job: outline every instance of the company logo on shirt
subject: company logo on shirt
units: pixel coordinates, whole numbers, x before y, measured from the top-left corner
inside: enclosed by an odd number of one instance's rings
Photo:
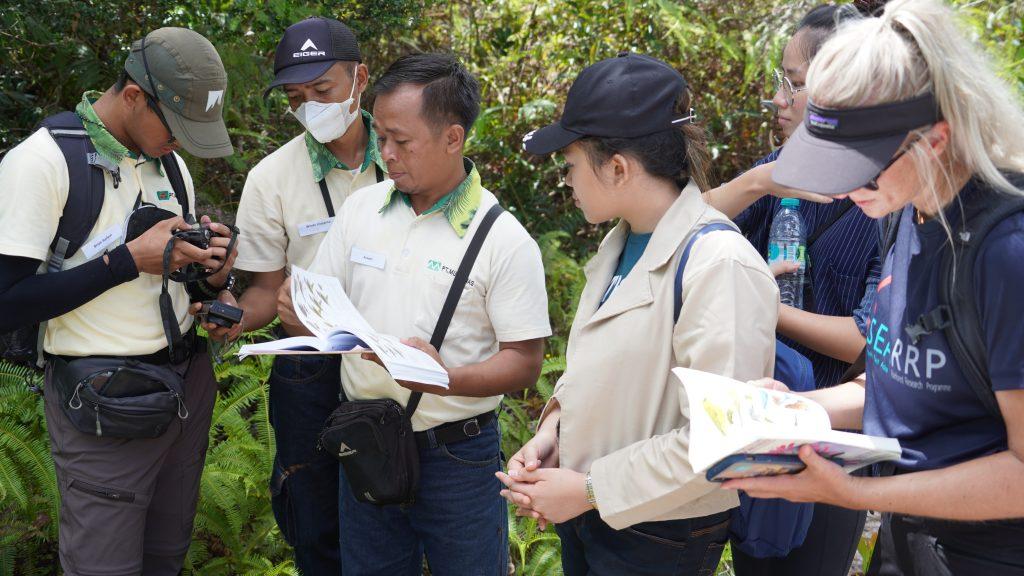
[[[867,328],[866,357],[896,382],[916,390],[925,390],[935,393],[952,391],[952,386],[944,384],[933,384],[931,379],[948,364],[945,352],[939,349],[920,347],[904,342],[902,337],[894,337],[889,326],[874,318],[869,321]]]
[[[175,197],[174,191],[165,190],[161,190],[156,192],[157,199],[160,201],[166,201],[170,200]]]
[[[866,359],[879,367],[881,371],[898,383],[916,390],[925,390],[935,393],[952,391],[951,386],[930,383],[937,372],[947,365],[947,357],[943,350],[931,348],[920,348],[916,345],[905,343],[900,335],[894,338],[889,326],[878,319],[878,295],[874,307],[874,317],[867,322]],[[889,274],[880,281],[876,290],[879,295],[893,283],[893,275]]]
[[[319,50],[310,37],[305,42],[301,47],[298,52],[293,53],[294,58],[313,56],[325,56],[326,52]]]
[[[427,263],[428,270],[436,272],[440,272],[455,277],[457,272],[457,271],[441,263],[440,261],[431,259]],[[475,282],[471,279],[467,279],[466,285],[473,287],[475,286]]]

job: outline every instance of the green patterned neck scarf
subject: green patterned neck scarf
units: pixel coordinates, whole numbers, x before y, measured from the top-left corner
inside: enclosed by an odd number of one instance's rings
[[[460,238],[464,237],[480,205],[482,194],[482,187],[480,177],[474,163],[468,158],[463,159],[467,176],[455,189],[438,200],[431,208],[420,215],[424,216],[437,212],[442,212]],[[398,197],[411,207],[411,202],[407,194],[398,190],[393,185],[386,195],[385,201],[379,212],[383,213]]]

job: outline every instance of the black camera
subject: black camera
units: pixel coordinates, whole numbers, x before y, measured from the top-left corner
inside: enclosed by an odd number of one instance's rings
[[[224,328],[230,328],[241,321],[243,313],[242,309],[214,300],[202,302],[202,308],[198,315],[203,322],[211,323]]]
[[[175,231],[173,237],[193,245],[203,250],[209,249],[211,239],[216,235],[206,225],[194,224],[190,229]]]

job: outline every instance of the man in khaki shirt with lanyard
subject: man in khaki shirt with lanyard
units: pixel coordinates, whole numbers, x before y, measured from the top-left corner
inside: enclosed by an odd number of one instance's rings
[[[480,247],[439,353],[428,343],[469,242],[498,199],[484,188],[474,163],[463,156],[464,140],[479,111],[479,83],[454,57],[437,53],[402,57],[384,73],[375,86],[374,123],[392,179],[358,191],[344,204],[312,263],[311,271],[337,277],[356,308],[377,331],[401,336],[434,357],[449,371],[450,389],[394,381],[378,364],[355,356],[343,357],[342,381],[349,400],[391,398],[408,407],[411,390],[424,392],[412,418],[420,463],[420,478],[413,505],[378,506],[356,500],[342,473],[339,501],[342,561],[346,574],[421,575],[424,554],[433,574],[440,576],[504,575],[507,570],[507,509],[494,474],[500,468],[499,435],[495,412],[503,394],[534,385],[543,359],[543,339],[550,335],[542,260],[536,243],[510,213],[499,215]],[[282,321],[303,332],[293,312],[285,283],[279,309]]]
[[[229,238],[214,238],[205,251],[180,239],[169,245],[172,231],[189,228],[184,215],[194,213],[195,190],[186,166],[174,152],[182,147],[198,158],[225,157],[233,152],[222,118],[227,76],[215,48],[201,35],[183,28],[160,28],[133,44],[117,83],[103,93],[87,91],[73,113],[59,113],[6,155],[0,169],[0,332],[45,321],[43,348],[47,361],[44,399],[47,425],[61,499],[59,541],[60,564],[67,576],[179,575],[189,546],[217,386],[204,339],[196,337],[188,310],[194,283],[172,282],[162,289],[162,276],[192,262],[222,271],[202,281],[201,293],[235,304],[229,292],[221,291],[231,266],[222,267]],[[101,208],[84,243],[60,262],[52,254],[65,251],[54,240],[65,218],[82,216],[67,210],[87,194],[102,191]],[[150,427],[153,412],[119,410],[118,406],[161,394],[179,384],[178,404],[155,411],[166,418]],[[88,161],[73,153],[66,138],[79,138]],[[132,370],[144,370],[160,379],[139,382],[131,377]],[[228,228],[203,218],[213,232],[225,234]],[[146,230],[135,238],[126,221]],[[103,186],[98,190],[81,185],[84,178]],[[60,130],[47,123],[63,117]],[[142,213],[157,214],[153,219],[135,218]]]
[[[369,114],[360,110],[360,100],[369,78],[353,31],[337,20],[310,17],[287,28],[275,54],[275,78],[268,90],[281,86],[288,97],[289,111],[307,130],[256,164],[247,177],[237,215],[238,226],[243,228],[236,267],[253,273],[253,283],[240,298],[246,331],[261,328],[276,318],[276,295],[292,264],[308,268],[336,213],[353,191],[385,179],[386,165],[381,161]],[[337,461],[315,450],[319,429],[339,401],[340,389],[338,356],[277,356],[270,377],[270,413],[278,447],[271,479],[274,514],[283,535],[295,550],[297,568],[304,574],[340,574],[337,500],[338,488]],[[288,336],[281,327],[278,336]]]

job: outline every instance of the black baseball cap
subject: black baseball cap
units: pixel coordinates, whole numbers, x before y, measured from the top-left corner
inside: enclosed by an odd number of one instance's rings
[[[840,109],[825,108],[808,101],[804,120],[784,146],[772,174],[774,182],[789,187],[829,195],[845,194],[864,186],[878,175],[888,164],[912,130],[933,124],[941,119],[941,114],[932,92],[908,100],[867,107]]]
[[[274,88],[286,84],[299,84],[309,82],[321,76],[337,61],[362,62],[357,39],[353,31],[339,20],[319,17],[309,17],[287,28],[275,51],[274,73],[275,77],[265,92],[264,97]]]
[[[666,63],[652,57],[623,51],[615,57],[600,61],[584,69],[578,76],[570,88],[561,119],[557,122],[528,134],[523,139],[525,151],[543,156],[564,148],[584,136],[628,138],[640,137],[671,129],[675,118],[676,102],[688,85],[682,75]]]

